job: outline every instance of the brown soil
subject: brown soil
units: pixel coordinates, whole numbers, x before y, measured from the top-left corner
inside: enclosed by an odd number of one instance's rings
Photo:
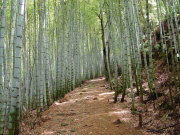
[[[82,87],[77,88],[73,91],[67,94],[64,99],[56,102],[47,110],[42,113],[40,118],[35,118],[35,112],[31,112],[30,117],[25,118],[21,123],[21,135],[143,135],[145,134],[142,129],[136,128],[138,124],[137,122],[138,116],[131,114],[131,111],[126,104],[128,103],[121,103],[113,104],[113,98],[114,92],[106,89],[106,84],[103,78],[99,78],[92,80],[88,81],[82,85]]]

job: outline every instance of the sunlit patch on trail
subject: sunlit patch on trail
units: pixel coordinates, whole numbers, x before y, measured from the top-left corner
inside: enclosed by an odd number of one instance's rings
[[[89,94],[94,93],[92,94],[99,93],[98,89],[97,91],[87,91],[83,93]],[[78,92],[78,94],[79,94],[79,93]]]
[[[88,100],[92,99],[92,100],[96,97],[92,96],[85,96],[85,97],[73,99],[67,101],[62,103],[56,102],[54,102],[55,107],[56,106],[59,106],[67,104],[70,104],[84,100]]]
[[[114,94],[114,92],[105,92],[105,93],[98,94],[96,96],[91,96],[91,98],[92,100],[88,101],[88,102],[100,101],[100,100],[103,100],[106,99],[109,95],[113,95]],[[90,99],[90,98],[87,98]],[[88,97],[90,97],[88,96]]]
[[[116,111],[108,113],[111,115],[124,115],[129,113],[129,111],[127,110],[120,110],[122,111]]]
[[[105,80],[105,78],[103,77],[101,78],[99,78],[91,80],[88,82],[93,82]]]
[[[58,106],[66,104],[74,103],[78,100],[76,99],[71,99],[73,100],[69,100],[67,101],[62,103],[56,102],[54,102],[54,105]]]
[[[58,106],[58,105],[62,104],[58,102],[54,102],[54,105]]]
[[[132,121],[131,120],[131,118],[121,118],[121,121],[128,122]]]
[[[51,131],[46,131],[41,134],[42,135],[53,135],[55,133]]]
[[[130,122],[131,118],[131,112],[128,110],[119,110],[121,111],[117,111],[109,112],[109,116],[118,116],[120,120],[126,122]]]
[[[107,92],[99,94],[97,95],[99,96],[112,95],[114,94],[114,90],[113,92]]]
[[[95,96],[87,96],[85,97],[81,99],[91,99]]]

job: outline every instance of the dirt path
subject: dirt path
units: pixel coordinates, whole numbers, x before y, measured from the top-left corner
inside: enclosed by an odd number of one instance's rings
[[[64,101],[62,100],[59,102],[55,102],[49,109],[42,113],[41,119],[41,123],[35,125],[31,130],[29,129],[23,130],[21,134],[24,135],[143,135],[142,131],[133,127],[134,119],[129,110],[124,104],[112,104],[113,98],[113,92],[105,88],[105,82],[103,78],[99,78],[94,80],[88,81],[79,88],[76,89],[65,96]],[[120,119],[120,121],[116,120]]]

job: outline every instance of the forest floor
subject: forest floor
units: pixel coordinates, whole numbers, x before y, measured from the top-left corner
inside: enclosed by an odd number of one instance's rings
[[[35,112],[31,114],[28,118],[24,119],[21,124],[21,135],[146,135],[145,130],[137,128],[138,124],[138,115],[132,115],[127,103],[118,103],[114,104],[113,101],[114,92],[106,88],[107,86],[105,82],[104,78],[97,78],[97,79],[86,81],[81,87],[77,88],[69,93],[62,99],[53,103],[53,105],[47,110],[41,113],[41,118],[35,118]]]

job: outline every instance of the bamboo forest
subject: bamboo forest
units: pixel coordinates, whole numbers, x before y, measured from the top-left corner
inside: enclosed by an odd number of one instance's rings
[[[180,44],[180,36],[179,32],[180,20],[180,0],[0,0],[0,135],[180,135]]]

